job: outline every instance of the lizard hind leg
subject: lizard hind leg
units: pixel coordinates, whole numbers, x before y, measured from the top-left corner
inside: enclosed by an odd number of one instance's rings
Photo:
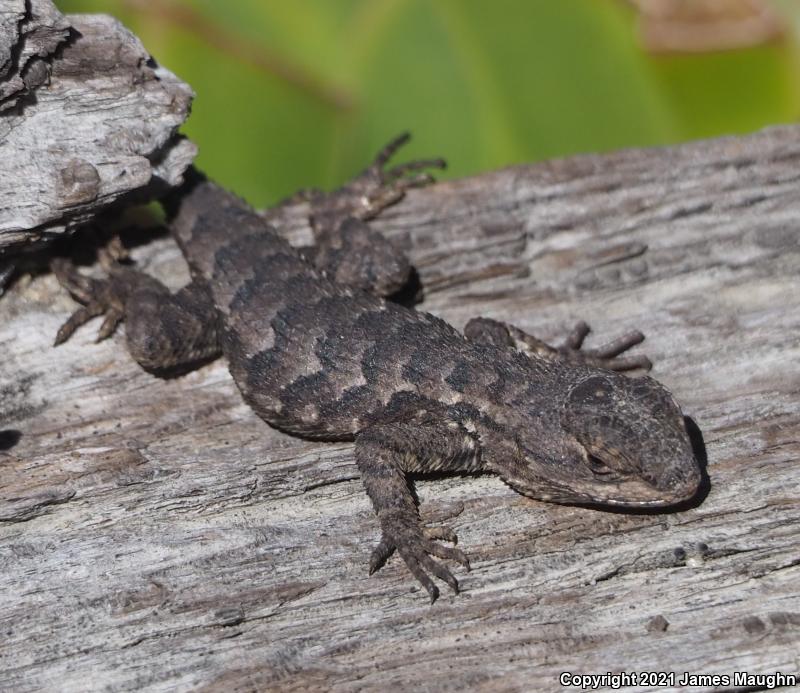
[[[407,257],[392,242],[360,220],[350,217],[341,224],[336,233],[321,233],[317,235],[316,244],[307,250],[305,254],[315,266],[337,282],[356,288],[362,289],[379,296],[390,296],[404,287],[407,283],[411,274],[411,266]]]
[[[583,343],[591,328],[583,321],[578,322],[560,345],[553,346],[537,338],[510,324],[485,318],[476,318],[469,321],[464,329],[465,336],[473,342],[493,344],[497,346],[514,348],[524,353],[547,359],[560,359],[576,363],[581,363],[611,370],[622,371],[638,369],[649,370],[653,365],[645,355],[620,356],[625,352],[645,339],[644,335],[638,330],[631,331],[596,348],[584,349]]]
[[[434,178],[426,169],[446,169],[446,161],[440,157],[407,162],[388,169],[385,168],[393,155],[410,140],[410,133],[403,133],[384,146],[378,153],[370,166],[348,183],[332,192],[315,196],[311,199],[310,223],[315,232],[334,232],[349,216],[364,221],[375,218],[383,210],[399,201],[410,188],[421,187],[433,182]]]
[[[391,296],[406,286],[412,273],[410,263],[403,251],[390,240],[368,226],[367,221],[377,216],[381,211],[402,199],[408,189],[426,185],[434,180],[426,169],[446,167],[444,160],[439,158],[410,161],[387,169],[386,166],[394,153],[410,139],[409,133],[404,133],[382,148],[373,161],[362,173],[340,188],[329,193],[314,191],[302,191],[294,198],[310,202],[309,221],[314,234],[315,245],[303,250],[303,256],[337,282],[381,296]],[[280,212],[276,210],[271,213],[276,220]]]
[[[373,218],[379,214],[382,210],[400,200],[409,188],[422,187],[434,182],[434,177],[425,169],[446,169],[446,161],[441,157],[409,161],[386,170],[385,166],[394,154],[411,139],[410,133],[406,132],[396,137],[379,151],[370,167],[350,185],[368,190],[362,209],[360,219],[367,220]]]

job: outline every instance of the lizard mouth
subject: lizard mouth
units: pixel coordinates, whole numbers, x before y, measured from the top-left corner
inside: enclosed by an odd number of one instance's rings
[[[648,483],[640,479],[627,479],[608,483],[607,487],[599,489],[595,487],[586,494],[589,503],[623,507],[664,507],[686,500],[684,495],[668,494],[652,486]]]
[[[497,471],[503,480],[520,493],[539,501],[599,507],[654,509],[679,505],[696,496],[701,484],[701,474],[692,458],[676,453],[671,465],[667,465],[661,474],[653,475],[646,462],[629,458],[621,451],[606,445],[572,439],[568,455],[570,464],[565,465],[563,458],[554,463],[542,463],[532,455],[522,464],[505,467],[498,465]]]
[[[583,450],[584,464],[591,474],[587,489],[578,489],[589,503],[621,507],[666,507],[686,501],[696,494],[699,484],[699,476],[689,475],[686,479],[652,480],[642,473],[639,465],[630,465],[630,470],[619,467],[627,467],[621,459],[611,456],[614,461],[614,467],[610,462],[606,450],[588,447]]]
[[[666,494],[639,479],[623,480],[612,483],[604,483],[601,487],[595,482],[576,483],[573,479],[570,483],[554,483],[551,479],[548,483],[532,487],[504,476],[503,479],[517,491],[536,500],[566,504],[573,504],[600,507],[637,508],[662,508],[681,503],[691,497],[684,494]]]

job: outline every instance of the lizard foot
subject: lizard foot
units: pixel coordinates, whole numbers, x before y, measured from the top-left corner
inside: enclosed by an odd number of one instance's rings
[[[410,188],[421,187],[429,184],[435,180],[427,168],[446,169],[446,161],[441,158],[424,159],[406,162],[387,169],[387,164],[396,151],[410,140],[410,134],[406,132],[398,136],[381,149],[370,166],[359,175],[341,188],[312,200],[311,225],[318,231],[335,229],[346,217],[354,217],[363,221],[369,220],[375,217],[384,209],[399,201]]]
[[[636,369],[651,370],[652,362],[645,355],[619,356],[634,346],[640,344],[645,338],[644,334],[637,330],[630,331],[598,347],[591,349],[583,349],[583,343],[590,330],[589,325],[583,321],[579,321],[560,346],[556,348],[559,354],[614,371],[624,371]]]
[[[591,349],[582,349],[584,341],[590,330],[588,324],[582,321],[578,322],[563,342],[557,346],[552,346],[512,325],[485,318],[478,318],[469,321],[464,330],[465,334],[470,340],[515,348],[524,353],[550,359],[557,358],[616,371],[624,371],[638,369],[649,370],[653,365],[645,355],[620,356],[625,352],[645,339],[644,334],[637,330],[631,331],[598,347]]]
[[[59,345],[71,337],[75,330],[93,318],[102,315],[104,319],[98,332],[96,340],[98,342],[111,336],[120,322],[126,317],[126,303],[133,293],[141,289],[149,289],[157,293],[167,291],[158,281],[134,268],[119,264],[118,260],[126,258],[114,245],[114,241],[100,253],[100,263],[106,273],[106,278],[98,279],[82,275],[70,260],[63,258],[54,258],[49,265],[60,283],[81,305],[60,328],[55,339],[55,345]]]
[[[470,566],[467,556],[458,549],[441,545],[435,539],[456,543],[457,537],[453,530],[447,527],[422,528],[417,521],[410,521],[400,516],[384,519],[382,539],[372,553],[369,566],[370,575],[379,569],[393,552],[397,549],[410,571],[426,590],[432,603],[439,597],[439,589],[427,573],[432,574],[445,582],[458,594],[459,588],[458,582],[449,569],[430,556],[459,562],[469,572]]]
[[[77,309],[59,329],[54,344],[58,345],[70,338],[76,329],[93,318],[102,315],[106,316],[96,337],[98,342],[110,336],[124,316],[124,297],[111,279],[100,280],[82,275],[68,259],[56,258],[51,261],[50,266],[60,284],[82,305]]]

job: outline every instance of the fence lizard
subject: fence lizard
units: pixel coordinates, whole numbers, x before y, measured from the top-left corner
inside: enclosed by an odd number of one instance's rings
[[[404,135],[388,145],[364,173],[333,193],[307,192],[316,246],[298,252],[279,236],[268,221],[280,221],[281,205],[263,218],[241,200],[195,171],[168,207],[172,215],[172,231],[190,267],[192,282],[173,295],[159,282],[129,266],[113,265],[103,281],[85,277],[63,258],[52,261],[58,280],[83,304],[59,330],[57,344],[93,316],[106,315],[98,336],[107,338],[124,318],[128,350],[143,367],[159,374],[185,368],[222,353],[245,400],[265,422],[294,435],[321,440],[355,440],[355,460],[383,532],[369,562],[371,574],[396,550],[433,601],[439,596],[433,575],[458,592],[458,581],[439,558],[470,566],[465,554],[453,546],[457,537],[449,527],[423,527],[405,476],[409,473],[494,471],[519,492],[544,501],[640,507],[667,506],[694,496],[701,477],[680,409],[667,389],[650,377],[629,378],[619,371],[650,365],[644,356],[620,356],[644,337],[636,331],[592,351],[580,348],[589,328],[581,322],[561,346],[552,347],[513,326],[482,318],[470,321],[462,334],[439,318],[384,299],[408,278],[409,263],[365,222],[402,197],[408,188],[430,182],[426,169],[444,165],[441,160],[417,161],[387,169],[388,159],[408,137]]]

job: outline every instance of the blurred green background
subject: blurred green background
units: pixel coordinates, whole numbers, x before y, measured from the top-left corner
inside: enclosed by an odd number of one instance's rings
[[[118,17],[139,36],[156,59],[192,85],[197,95],[185,132],[200,145],[198,166],[257,205],[266,205],[304,186],[332,187],[359,170],[389,138],[408,128],[415,138],[402,157],[443,155],[451,163],[447,176],[472,174],[510,164],[579,152],[668,143],[712,135],[747,132],[770,124],[794,121],[800,112],[800,73],[798,69],[797,0],[715,2],[714,16],[696,16],[701,0],[657,2],[644,11],[641,0],[399,0],[55,0],[64,12],[106,12]],[[722,45],[732,36],[740,39],[732,49]],[[770,22],[759,13],[770,9]]]

